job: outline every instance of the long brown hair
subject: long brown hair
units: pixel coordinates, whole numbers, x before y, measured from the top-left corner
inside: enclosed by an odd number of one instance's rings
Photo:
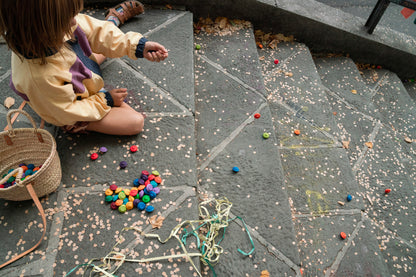
[[[0,0],[0,35],[3,36],[9,48],[13,51],[21,56],[28,58],[40,58],[42,63],[46,63],[46,57],[52,53],[58,52],[65,44],[64,39],[64,35],[70,35],[71,27],[70,23],[71,19],[83,9],[83,0]]]

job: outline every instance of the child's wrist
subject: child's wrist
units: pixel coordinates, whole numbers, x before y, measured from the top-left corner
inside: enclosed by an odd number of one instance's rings
[[[104,94],[105,94],[105,98],[107,102],[107,105],[111,107],[114,107],[114,101],[110,93],[111,92],[105,91]]]
[[[146,38],[142,37],[139,41],[138,45],[137,46],[135,54],[137,58],[143,58],[144,48],[145,50],[145,45],[148,40]]]

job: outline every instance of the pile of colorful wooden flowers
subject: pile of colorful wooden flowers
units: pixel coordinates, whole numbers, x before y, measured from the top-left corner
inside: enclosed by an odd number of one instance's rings
[[[105,190],[105,201],[111,204],[110,205],[111,209],[117,210],[121,213],[123,213],[134,208],[136,208],[141,211],[152,212],[154,211],[154,207],[149,204],[160,192],[160,188],[158,187],[162,182],[161,178],[158,171],[152,171],[151,174],[145,170],[140,173],[141,174],[140,178],[137,178],[133,181],[134,187],[129,189],[128,188],[124,189],[119,187],[115,184],[110,185],[109,189]]]

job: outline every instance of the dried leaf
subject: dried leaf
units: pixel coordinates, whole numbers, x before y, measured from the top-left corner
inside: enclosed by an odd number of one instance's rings
[[[158,215],[155,215],[151,217],[148,220],[149,222],[152,226],[152,228],[156,228],[160,229],[163,224],[163,222],[165,218],[161,216],[158,217]]]
[[[15,99],[11,97],[7,97],[4,102],[4,106],[8,109],[15,104]]]
[[[373,143],[371,142],[366,142],[365,145],[370,149],[374,148],[373,147]]]
[[[261,56],[260,58],[259,56],[259,60],[265,60],[265,56]]]
[[[411,143],[414,141],[412,139],[406,136],[404,139],[406,141],[404,142]]]
[[[349,147],[349,145],[350,141],[342,141],[342,144],[343,148],[348,149]]]
[[[268,44],[269,48],[274,49],[276,49],[278,44],[280,41],[275,39],[276,40],[273,40]]]
[[[266,33],[268,34],[263,35],[263,41],[269,41],[270,39],[271,34],[270,33]]]
[[[214,23],[211,18],[205,18],[207,19],[203,20],[203,24],[213,24]]]
[[[256,30],[255,33],[255,37],[260,37],[264,35],[264,32],[260,30]]]
[[[251,22],[242,20],[230,20],[225,17],[216,17],[215,22],[208,18],[200,18],[198,22],[194,26],[195,33],[200,33],[198,32],[203,31],[210,34],[217,35],[221,36],[230,35],[235,31],[246,28],[251,28]]]
[[[228,22],[227,18],[223,17],[217,18],[218,19],[218,23],[216,19],[216,22],[219,25],[220,29],[225,29],[227,26]]]

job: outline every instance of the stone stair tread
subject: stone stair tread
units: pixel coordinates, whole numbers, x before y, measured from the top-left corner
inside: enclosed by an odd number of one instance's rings
[[[303,115],[302,110],[294,112],[290,109],[285,109],[281,104],[270,102],[269,106],[272,112],[272,119],[275,127],[274,131],[279,145],[283,148],[293,148],[291,149],[306,147],[328,147],[340,145],[340,143],[333,135],[329,133],[330,129],[316,124],[312,121],[309,121],[307,117]],[[297,129],[301,133],[298,135],[294,134]]]
[[[307,48],[305,44],[296,42],[280,42],[275,49],[267,48],[257,49],[262,70],[263,77],[266,78],[272,71],[280,69],[280,65],[285,64],[287,59],[294,58],[291,56],[294,56],[301,51]],[[275,60],[277,60],[278,64],[275,64]]]
[[[353,239],[352,246],[345,252],[345,256],[340,262],[339,267],[335,274],[341,276],[358,275],[365,272],[370,272],[373,274],[381,276],[390,275],[392,271],[390,271],[388,265],[385,261],[388,257],[378,246],[379,242],[373,232],[374,226],[370,220],[366,220],[359,222],[362,223],[357,234]],[[351,264],[360,264],[364,266],[361,269],[355,270],[351,268]],[[396,242],[393,243],[398,243],[398,240],[391,236],[388,237]],[[369,255],[370,251],[372,253],[376,253],[376,255]]]
[[[232,132],[247,120],[265,101],[261,74],[259,70],[259,64],[255,47],[253,29],[242,29],[226,36],[211,35],[204,33],[195,34],[195,43],[201,44],[201,49],[195,53],[196,119],[197,140],[196,145],[199,160],[201,164],[207,157],[212,149],[220,142],[228,138]],[[237,55],[241,55],[251,61],[242,63]]]
[[[416,138],[416,103],[409,94],[401,81],[395,73],[384,70],[383,71],[375,70],[380,78],[375,85],[373,89],[374,93],[373,102],[378,106],[379,110],[383,117],[383,123],[387,124],[405,136],[409,136],[411,138]],[[373,82],[367,78],[368,85],[373,85]]]
[[[130,185],[142,170],[156,169],[162,174],[169,174],[165,181],[171,186],[177,186],[182,185],[195,186],[196,174],[195,170],[194,139],[194,122],[192,117],[172,116],[163,117],[147,118],[145,130],[137,136],[129,136],[121,137],[92,133],[88,134],[88,139],[82,136],[62,134],[57,137],[58,152],[61,159],[63,176],[61,181],[65,187],[80,186],[85,186],[86,182],[77,182],[77,180],[92,180],[99,183],[121,182]],[[109,151],[94,161],[88,157],[102,146],[107,147]],[[140,150],[135,153],[130,153],[129,147],[136,144]],[[120,169],[118,164],[122,161],[126,161],[128,165],[124,171]],[[79,159],[77,163],[70,162],[75,158]],[[182,130],[190,130],[186,133]]]
[[[310,218],[300,217],[295,218],[296,229],[299,230],[298,237],[298,242],[300,254],[303,258],[302,262],[302,266],[304,274],[309,274],[314,276],[321,275],[325,272],[331,271],[335,258],[343,252],[343,244],[339,242],[339,235],[335,236],[327,236],[328,233],[338,234],[342,231],[350,236],[357,228],[361,218],[360,214],[349,214],[347,215],[316,216],[312,221]],[[359,270],[350,267],[350,272],[345,276],[351,276],[358,275]],[[347,261],[351,260],[351,256],[344,255],[342,261]],[[334,270],[333,275],[338,276],[340,270]],[[361,261],[357,261],[357,264],[361,265],[365,257],[361,257]],[[315,245],[322,245],[318,250],[314,249]],[[325,231],[324,231],[318,226],[325,226]],[[317,257],[315,251],[319,251],[319,257]],[[320,261],[317,263],[313,261]]]
[[[142,59],[134,60],[122,58],[129,64],[139,72],[146,76],[162,89],[170,93],[176,100],[179,103],[186,107],[190,112],[194,112],[194,77],[193,66],[188,66],[193,63],[193,35],[192,23],[192,13],[184,11],[179,12],[167,10],[159,10],[157,14],[152,16],[148,21],[157,21],[152,24],[148,23],[151,27],[163,24],[151,31],[143,34],[147,39],[161,43],[169,52],[169,58],[164,61],[159,63],[155,63]],[[137,30],[141,25],[141,21],[136,21],[128,24],[132,30]],[[160,23],[161,18],[165,20]]]
[[[405,87],[407,91],[414,101],[416,101],[416,83],[414,82],[408,82],[404,84]]]
[[[408,219],[416,216],[416,211],[412,209],[405,213],[401,213],[399,208],[396,209],[392,207],[405,206],[412,207],[415,203],[414,180],[411,179],[411,172],[415,169],[415,164],[406,164],[404,154],[402,147],[407,143],[400,139],[399,134],[393,130],[388,126],[381,125],[373,141],[373,146],[370,154],[366,156],[361,166],[356,173],[357,179],[359,180],[361,189],[366,198],[371,200],[365,202],[367,211],[371,219],[375,222],[383,222],[383,225],[390,230],[394,230],[396,234],[408,241],[414,240],[414,237],[406,231],[412,224]],[[385,189],[390,189],[396,192],[395,194],[383,199]],[[394,173],[400,167],[400,174]],[[404,199],[407,204],[400,204]],[[396,226],[397,222],[401,223]]]
[[[358,230],[359,224],[351,224],[345,222],[356,222],[361,219],[361,210],[365,210],[365,204],[362,196],[363,188],[355,179],[355,173],[353,167],[364,153],[363,146],[372,132],[366,128],[375,128],[374,118],[365,114],[371,106],[371,92],[362,80],[360,74],[352,60],[340,58],[328,59],[315,59],[316,67],[313,62],[308,71],[311,76],[320,76],[310,83],[321,90],[312,90],[314,97],[324,99],[325,108],[328,112],[328,117],[335,121],[333,126],[337,126],[334,136],[337,141],[351,141],[351,150],[336,148],[316,148],[305,145],[298,148],[281,148],[283,169],[287,189],[291,204],[292,213],[295,217],[299,216],[295,222],[295,229],[298,234],[308,234],[307,238],[301,235],[297,237],[301,261],[306,272],[312,272],[329,270],[344,270],[337,267],[333,269],[336,253],[342,252],[337,239],[331,241],[312,230],[306,231],[302,224],[305,215],[309,214],[313,215],[308,220],[312,226],[322,226],[335,225],[353,234],[352,230]],[[308,261],[312,254],[306,242],[310,240],[318,244],[324,243],[328,244],[325,248],[326,253],[320,253],[321,265],[310,265]],[[344,95],[347,91],[351,94],[351,89],[362,90],[359,101]],[[357,126],[361,126],[363,122],[367,123],[360,132],[354,130]],[[346,195],[353,195],[353,202],[346,202]],[[332,190],[333,182],[344,186],[338,186],[336,191]],[[366,101],[365,105],[361,105],[359,110],[353,104],[361,104],[362,101]],[[304,117],[316,119],[316,115],[312,113]],[[348,211],[349,216],[338,216]],[[372,241],[377,240],[374,235],[370,234]],[[294,83],[293,86],[296,90],[300,85]],[[321,219],[332,223],[320,223]],[[265,77],[266,89],[268,88],[267,77]],[[381,272],[389,272],[385,267]],[[337,219],[346,220],[338,223]],[[348,255],[344,260],[351,260]],[[377,248],[377,254],[382,255]],[[301,64],[307,67],[308,63]],[[342,207],[339,202],[345,203]],[[319,107],[316,112],[323,109]],[[331,254],[332,249],[336,252]],[[293,99],[298,99],[295,95]]]
[[[230,33],[194,33],[192,26],[194,14],[183,9],[176,10],[167,5],[160,8],[149,7],[144,14],[136,17],[120,27],[124,32],[136,31],[168,47],[169,59],[158,64],[142,60],[133,61],[125,58],[108,60],[101,66],[107,83],[114,87],[127,87],[129,91],[128,103],[146,115],[144,132],[136,136],[111,136],[95,133],[84,135],[69,135],[51,125],[46,125],[56,138],[62,166],[62,183],[58,191],[41,200],[47,214],[47,237],[38,250],[0,271],[2,276],[52,276],[67,273],[76,266],[109,253],[122,227],[135,226],[167,239],[173,227],[184,221],[198,219],[198,205],[201,199],[226,197],[233,203],[229,225],[220,244],[224,251],[213,269],[201,263],[197,257],[192,259],[204,276],[263,276],[266,269],[271,276],[318,276],[407,275],[414,271],[416,254],[414,229],[415,207],[416,154],[415,143],[406,142],[405,137],[414,135],[416,84],[410,82],[403,84],[396,74],[385,69],[360,70],[350,57],[314,57],[306,44],[295,42],[281,43],[274,49],[256,47],[253,26]],[[112,210],[103,201],[103,191],[113,182],[122,187],[129,187],[142,169],[159,171],[164,181],[161,193],[152,203],[156,209],[152,214],[132,210],[122,214]],[[0,200],[0,232],[13,238],[5,241],[0,256],[3,261],[36,241],[41,230],[40,222],[32,201],[16,202]],[[299,14],[313,29],[331,30],[316,23],[319,18],[306,18],[312,6],[326,14],[337,10],[314,1],[267,1],[254,1],[247,6],[266,10],[274,7],[276,17],[267,21],[269,25],[277,20],[290,18],[283,13]],[[116,274],[131,276],[139,274],[157,276],[197,276],[191,264],[183,258],[144,264],[125,263]],[[134,258],[146,258],[182,252],[176,239],[160,246],[156,240],[144,239],[133,232],[125,232],[126,243],[121,246]],[[10,95],[16,98],[15,108],[22,102],[8,87],[10,54],[0,55],[0,100]],[[165,217],[161,229],[152,229],[147,220],[154,215]],[[102,145],[110,150],[94,162],[88,157]],[[104,9],[94,8],[84,12],[104,20]],[[207,12],[220,10],[227,6],[201,3],[195,9],[209,6]],[[344,29],[324,37],[335,41],[345,35]],[[357,17],[341,15],[336,22],[337,27]],[[0,105],[0,126],[5,126],[7,109]],[[30,127],[29,121],[19,116],[16,127]],[[197,241],[193,237],[189,243],[189,252],[197,252]],[[247,257],[237,250],[248,251],[252,249],[251,238],[256,250]],[[39,124],[40,118],[26,105],[27,110]],[[128,162],[128,168],[121,170],[118,163],[123,160]],[[139,151],[133,154],[129,151],[130,145],[138,145]],[[6,53],[6,45],[0,43],[0,53]],[[229,10],[236,13],[242,7],[236,6]],[[302,130],[299,136],[293,133],[294,129]],[[234,165],[241,170],[237,173],[232,172]],[[340,232],[347,233],[344,241],[340,236]],[[195,50],[195,44],[201,44],[201,50]],[[387,187],[392,190],[390,194],[383,193]],[[345,200],[348,194],[352,195],[352,201]],[[271,136],[263,139],[263,132]],[[372,58],[378,54],[366,53]]]
[[[6,253],[21,253],[22,249],[19,243],[23,241],[25,242],[24,248],[27,249],[37,243],[41,235],[42,229],[37,223],[42,222],[39,216],[35,211],[33,201],[21,201],[17,202],[13,201],[7,201],[0,199],[1,206],[7,205],[7,209],[0,209],[0,217],[4,218],[4,223],[15,233],[20,235],[18,236],[7,236],[7,239],[2,240],[2,250],[0,259],[4,262],[10,259],[10,254]],[[35,252],[20,259],[13,263],[13,267],[6,267],[1,270],[2,276],[19,276],[20,271],[13,269],[16,268],[23,267],[27,264],[41,260],[47,250],[48,244],[42,243]],[[44,200],[41,201],[44,210],[52,209],[56,206],[54,204],[57,199],[57,193],[50,195],[48,201]],[[52,222],[51,218],[47,217],[47,233],[46,238],[49,239],[53,236],[50,235]],[[39,267],[34,267],[38,270],[33,275],[39,274]],[[5,226],[0,229],[5,231]],[[23,220],[26,224],[21,224]]]
[[[198,137],[196,144],[199,162],[201,162],[206,159],[210,152],[218,143],[227,139],[232,133],[237,128],[246,121],[248,117],[254,113],[265,100],[253,91],[247,89],[241,84],[232,78],[220,72],[209,63],[197,57],[195,73],[196,73],[196,128]]]
[[[338,143],[334,137],[339,131],[335,123],[331,109],[325,96],[325,92],[322,86],[311,55],[308,48],[305,45],[297,43],[280,43],[276,50],[266,49],[257,50],[262,57],[261,61],[266,90],[268,94],[268,101],[272,111],[276,129],[276,133],[282,146],[294,147],[297,145],[333,145]],[[293,129],[300,129],[302,136],[298,137],[293,135]],[[276,57],[279,61],[278,65],[274,64]]]
[[[328,91],[327,98],[330,104],[339,129],[339,133],[337,137],[346,148],[350,162],[351,168],[355,165],[362,155],[367,151],[365,145],[369,140],[371,134],[377,124],[372,117],[370,117],[358,111],[345,102],[340,100],[336,95],[332,95]]]
[[[276,49],[267,48],[257,49],[260,58],[264,77],[266,78],[273,74],[271,72],[286,73],[292,73],[301,76],[301,80],[296,84],[303,84],[301,83],[312,84],[320,80],[320,77],[316,70],[311,70],[315,68],[315,65],[308,47],[305,44],[297,42],[282,42],[277,44]],[[274,63],[276,59],[279,60],[277,64]],[[285,74],[283,75],[287,76],[289,75]],[[293,77],[293,75],[288,77]]]
[[[272,139],[265,140],[260,136],[255,136],[256,133],[261,134],[262,124],[258,126],[251,125],[246,127],[242,134],[235,138],[234,142],[226,147],[199,175],[200,182],[199,186],[202,191],[206,191],[216,195],[227,197],[233,204],[232,213],[236,216],[241,216],[248,226],[252,228],[287,257],[297,264],[299,260],[298,254],[292,246],[295,240],[290,214],[290,209],[285,191],[282,187],[283,179],[280,161],[275,157],[279,155],[272,147]],[[235,175],[231,170],[233,166],[239,166],[240,172]],[[255,192],[249,184],[257,183]],[[256,156],[261,156],[262,160],[256,161]],[[268,172],[267,177],[262,172]],[[253,214],[260,215],[253,218]],[[252,131],[258,129],[257,133]],[[261,164],[261,166],[254,165]]]
[[[291,267],[281,260],[281,257],[267,245],[254,239],[255,254],[250,257],[252,261],[248,262],[245,260],[243,255],[236,250],[239,249],[246,252],[251,251],[252,246],[247,238],[247,235],[243,227],[236,223],[231,223],[227,228],[227,233],[229,236],[233,236],[233,239],[224,239],[221,244],[224,250],[224,254],[221,256],[220,261],[213,269],[217,274],[217,276],[244,276],[249,273],[256,274],[253,276],[259,276],[263,270],[267,270],[271,276],[296,276],[296,275]],[[209,276],[213,276],[207,266],[205,270],[209,272]],[[253,264],[257,265],[254,269]]]
[[[379,257],[386,259],[399,251],[397,247],[390,244],[391,248],[381,250],[373,246],[376,241],[383,244],[385,243],[366,229],[374,229],[380,223],[389,230],[393,230],[401,238],[394,241],[403,240],[409,242],[415,239],[405,231],[410,227],[407,223],[408,218],[415,216],[413,210],[404,214],[393,208],[400,206],[402,195],[412,195],[406,198],[407,202],[411,207],[413,203],[412,178],[415,166],[413,161],[415,157],[412,149],[414,145],[405,142],[399,128],[395,128],[391,125],[389,116],[396,108],[411,105],[408,95],[403,96],[405,91],[403,85],[396,75],[384,69],[372,69],[359,72],[350,58],[328,58],[326,59],[317,59],[317,67],[321,75],[324,85],[328,87],[328,98],[333,111],[337,113],[336,119],[341,130],[343,139],[351,141],[347,151],[354,174],[358,184],[358,191],[364,201],[364,211],[369,215],[368,219],[362,220],[363,227],[354,241],[369,249],[373,248],[376,254],[373,258],[361,259],[360,263],[371,272],[388,275],[392,273],[392,268],[385,265]],[[357,261],[349,249],[342,262],[337,269],[337,274],[352,274],[346,265]],[[390,188],[399,194],[383,200],[383,195],[386,188]],[[355,100],[356,95],[349,94],[351,89],[361,90],[365,93]],[[367,107],[371,107],[373,100],[376,113],[370,113]],[[388,99],[380,100],[378,94],[389,95]],[[391,173],[399,168],[402,174],[396,175]],[[401,222],[400,226],[396,226],[397,222]],[[371,142],[370,147],[366,144]]]
[[[262,76],[252,28],[223,36],[218,36],[202,33],[196,35],[195,42],[201,45],[201,50],[197,51],[195,59],[197,150],[200,166],[198,175],[199,189],[204,194],[227,197],[233,203],[232,214],[243,217],[247,225],[257,233],[253,238],[255,244],[266,242],[289,262],[276,264],[291,275],[298,270],[299,257],[296,250],[291,246],[295,241],[292,221],[287,215],[290,211],[286,193],[278,184],[283,184],[282,169],[279,158],[280,154],[274,146],[276,141],[273,130],[270,111],[266,102]],[[220,275],[227,275],[230,271],[229,262],[236,267],[240,262],[238,257],[231,262],[229,257],[224,257],[214,269]],[[238,272],[253,273],[258,271],[249,266],[235,268]],[[224,241],[226,248],[235,249],[235,240],[227,242]],[[261,196],[254,192],[251,183],[259,183],[255,186],[261,191]],[[261,222],[252,214],[261,214],[261,220],[269,221],[270,225]],[[240,167],[240,172],[236,174],[231,171],[233,166]],[[269,140],[262,137],[264,132],[271,134]],[[258,120],[253,117],[255,112],[262,114]],[[277,270],[271,267],[272,272]],[[240,54],[242,58],[236,59]],[[268,172],[266,176],[261,173]]]
[[[282,150],[282,162],[286,180],[288,193],[292,200],[292,213],[319,215],[325,214],[338,209],[343,209],[360,210],[364,208],[363,202],[360,196],[360,190],[356,182],[346,153],[343,149],[336,148],[286,150]],[[352,195],[353,201],[349,202],[347,206],[340,206],[338,201],[345,201],[348,194]],[[342,184],[337,190],[331,190],[333,183]],[[315,160],[323,160],[327,162],[316,164]],[[316,199],[316,203],[312,202]]]
[[[160,244],[156,239],[146,238],[133,230],[121,231],[124,227],[137,227],[146,233],[150,232],[147,219],[153,215],[161,216],[169,208],[175,208],[172,212],[164,216],[163,224],[160,229],[154,230],[152,234],[157,234],[164,240],[168,238],[170,232],[178,223],[177,219],[186,220],[193,220],[197,218],[195,211],[197,199],[191,194],[181,203],[175,202],[183,195],[184,191],[167,188],[163,188],[159,197],[163,200],[153,204],[155,212],[151,214],[145,214],[135,209],[122,214],[111,210],[109,206],[91,205],[90,203],[101,202],[103,198],[101,194],[83,193],[75,195],[67,201],[70,206],[77,205],[78,209],[87,210],[91,212],[79,214],[70,212],[66,214],[66,219],[63,225],[64,231],[60,239],[73,242],[73,244],[63,244],[59,246],[55,271],[67,274],[74,262],[69,263],[68,253],[76,257],[85,258],[105,257],[116,243],[118,237],[122,234],[125,239],[118,247],[119,251],[128,249],[127,258],[144,259],[169,255],[177,252],[178,242],[174,237],[164,244]],[[164,272],[170,272],[171,263],[167,260],[161,260],[156,263],[152,263],[147,267],[142,267],[138,262],[125,262],[119,272],[130,276],[144,274],[153,274],[157,276],[162,276]],[[194,270],[189,262],[179,262],[176,258],[177,266],[176,271],[182,276],[193,276]],[[87,231],[85,226],[89,221],[95,230],[91,233]],[[198,257],[193,260],[199,268]],[[128,217],[128,221],[119,217]],[[176,204],[169,205],[169,200]],[[58,261],[68,261],[66,264]],[[103,220],[106,224],[99,224]],[[112,237],[105,234],[112,233]],[[83,224],[76,224],[80,222],[86,222]]]
[[[145,75],[136,71],[128,64],[122,60],[111,60],[108,64],[104,64],[105,68],[102,70],[103,76],[106,81],[106,87],[108,91],[114,88],[124,87],[128,88],[128,96],[126,99],[127,103],[136,110],[142,112],[147,116],[161,114],[179,114],[186,115],[188,110],[187,108],[181,104],[168,92],[162,89]]]
[[[215,64],[219,65],[223,69],[230,74],[240,80],[244,81],[245,84],[258,91],[263,93],[264,89],[264,85],[262,82],[260,66],[256,49],[253,28],[244,28],[224,36],[216,34],[211,35],[204,32],[195,35],[195,44],[200,44],[201,48],[197,53],[204,56]]]
[[[110,252],[115,242],[116,235],[123,227],[134,226],[151,229],[147,220],[153,215],[162,215],[166,217],[160,234],[164,238],[182,220],[198,220],[198,200],[195,189],[197,180],[195,145],[193,54],[192,13],[184,11],[149,9],[145,14],[134,18],[120,28],[124,31],[139,31],[146,35],[148,39],[160,42],[170,50],[169,59],[164,63],[151,63],[143,59],[136,61],[128,61],[124,59],[108,59],[102,66],[106,83],[113,87],[126,87],[129,91],[128,101],[137,110],[145,114],[145,126],[143,132],[136,136],[112,136],[91,132],[87,135],[79,134],[67,134],[60,130],[56,131],[56,139],[62,167],[62,183],[58,190],[43,201],[48,214],[47,241],[52,244],[42,243],[38,250],[46,255],[43,261],[41,255],[34,253],[13,264],[17,268],[9,267],[2,269],[2,275],[17,276],[26,272],[32,276],[40,275],[51,276],[68,272],[75,266],[100,255],[104,256]],[[135,209],[122,214],[117,211],[113,211],[104,203],[103,192],[112,182],[123,188],[131,187],[134,180],[142,170],[158,170],[164,182],[161,186],[161,192],[152,203],[156,208],[153,214],[142,212]],[[33,203],[28,200],[29,206],[22,211],[23,215],[19,221],[11,220],[9,209],[0,209],[2,220],[2,231],[6,232],[13,231],[24,234],[27,224],[39,225],[39,219],[35,212],[32,213]],[[139,245],[133,249],[143,258],[147,256],[168,255],[177,251],[178,242],[173,238],[168,244],[157,247],[157,241],[152,241],[147,251]],[[196,273],[190,264],[183,259],[176,261],[176,271],[180,271],[181,276],[192,276]],[[121,272],[129,276],[136,274],[138,270],[146,274],[148,269],[135,263],[125,263]],[[20,251],[17,235],[15,239],[4,245],[1,259],[7,261],[6,254]],[[158,268],[154,263],[148,270],[161,277],[164,272],[170,272],[171,263],[163,260]],[[1,98],[12,94],[8,85],[7,70],[0,82]],[[102,146],[106,146],[109,152],[99,155],[99,159],[92,161],[89,156]],[[85,12],[97,18],[104,19],[104,9],[90,9]],[[26,241],[25,247],[41,234],[33,227]],[[25,126],[29,124],[20,116],[16,126]],[[133,145],[137,145],[139,149],[136,153],[131,153],[129,149]],[[127,166],[123,171],[119,166],[120,161],[127,161]],[[4,200],[0,200],[1,206],[15,207]],[[6,225],[10,220],[26,224]],[[195,265],[200,270],[199,258],[194,258]],[[0,115],[7,112],[1,105]],[[35,116],[35,121],[40,122],[39,117]],[[4,57],[0,57],[0,67]],[[22,102],[16,97],[18,104]],[[29,113],[33,113],[27,105]],[[4,126],[3,117],[0,122]]]
[[[371,100],[373,93],[364,82],[356,65],[350,58],[344,57],[333,57],[329,58],[321,58],[315,59],[315,64],[320,75],[322,84],[339,97],[349,103],[359,111],[376,118],[380,118],[377,108]]]
[[[366,68],[360,71],[360,73],[363,80],[368,87],[368,88],[372,89],[376,88],[377,83],[382,82],[382,78],[385,78],[385,75],[388,74],[389,71],[386,69],[381,68],[376,70],[377,69],[371,68]]]

